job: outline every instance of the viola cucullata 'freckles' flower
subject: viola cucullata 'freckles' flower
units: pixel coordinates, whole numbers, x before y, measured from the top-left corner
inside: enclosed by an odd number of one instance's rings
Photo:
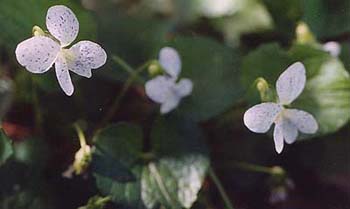
[[[46,25],[50,34],[41,33],[35,34],[35,36],[19,43],[15,51],[18,62],[29,71],[33,73],[43,73],[47,71],[55,64],[56,75],[59,83],[65,94],[69,96],[73,94],[74,88],[69,72],[72,71],[77,74],[89,78],[92,76],[91,70],[99,68],[105,64],[107,57],[106,53],[102,47],[95,43],[90,41],[81,41],[69,48],[65,48],[68,46],[76,39],[79,31],[79,23],[75,15],[68,7],[61,5],[49,7],[46,18]]]
[[[317,122],[313,116],[305,111],[294,109],[285,108],[284,105],[290,105],[302,92],[305,86],[306,80],[306,74],[304,64],[297,62],[289,67],[286,71],[281,74],[276,83],[276,88],[278,96],[278,103],[267,102],[256,105],[246,111],[244,115],[244,123],[249,130],[256,133],[266,133],[270,128],[273,123],[275,124],[273,136],[275,144],[275,148],[278,153],[281,153],[285,142],[289,144],[295,142],[298,136],[298,131],[307,134],[314,134],[318,130],[318,126]]]
[[[145,86],[145,90],[148,97],[153,101],[162,105],[160,110],[161,114],[165,114],[171,111],[177,107],[183,97],[185,97],[191,94],[193,88],[193,84],[191,80],[186,78],[182,78],[177,82],[179,75],[181,71],[181,61],[180,57],[178,53],[175,49],[169,47],[165,47],[160,50],[159,56],[159,62],[161,66],[165,71],[165,75],[159,75],[152,79],[146,82]]]

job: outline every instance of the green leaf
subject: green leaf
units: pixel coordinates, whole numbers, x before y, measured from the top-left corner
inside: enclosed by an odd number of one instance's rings
[[[143,190],[143,200],[147,207],[152,209],[158,202],[167,208],[190,208],[195,201],[202,184],[209,165],[208,152],[203,141],[203,137],[200,130],[194,123],[178,118],[159,118],[155,123],[151,135],[152,143],[154,152],[158,159],[155,163],[151,162],[143,172],[142,185],[147,185]]]
[[[96,148],[102,154],[99,154],[101,158],[105,158],[105,161],[117,161],[118,164],[128,169],[127,172],[131,172],[133,178],[125,178],[125,170],[118,169],[119,167],[115,166],[108,168],[103,168],[100,162],[102,161],[93,161],[92,166],[94,168],[94,175],[96,179],[97,186],[103,194],[110,196],[114,202],[132,207],[133,208],[142,208],[141,193],[141,186],[140,181],[142,169],[142,164],[140,165],[136,164],[137,160],[141,157],[143,142],[142,144],[142,131],[139,126],[125,123],[120,123],[118,124],[109,126],[98,133],[94,139]],[[110,169],[115,172],[107,175],[104,174],[106,169]],[[97,156],[94,153],[94,158]],[[95,168],[101,168],[98,170]]]
[[[263,45],[250,53],[245,57],[243,58],[242,71],[242,83],[246,88],[251,86],[254,81],[259,77],[263,77],[270,85],[274,85],[274,83],[279,75],[292,61],[287,52],[280,48],[280,46],[276,43],[267,44]]]
[[[43,199],[43,194],[36,194],[38,193],[30,190],[23,190],[25,191],[16,192],[15,194],[9,195],[5,197],[0,199],[0,208],[5,209],[49,209],[53,208],[52,205],[48,204],[44,198]]]
[[[227,110],[231,107],[241,98],[243,91],[239,80],[240,74],[239,68],[240,64],[239,60],[240,56],[237,50],[234,50],[210,39],[197,37],[196,38],[180,37],[167,44],[173,47],[179,52],[183,63],[180,77],[192,79],[193,85],[193,91],[191,96],[184,98],[181,102],[178,113],[187,117],[195,121],[205,121]]]
[[[46,30],[45,20],[46,18],[46,13],[49,7],[54,5],[61,4],[68,6],[76,15],[79,21],[80,25],[79,38],[78,36],[77,40],[88,39],[94,39],[96,32],[96,25],[93,19],[89,13],[84,10],[81,6],[74,1],[64,0],[53,1],[45,0],[20,0],[16,1],[8,0],[0,0],[1,7],[0,8],[0,24],[2,28],[0,31],[0,43],[6,45],[9,49],[13,50],[19,42],[20,42],[32,36],[32,28],[35,24]]]
[[[322,38],[338,36],[346,33],[350,32],[350,12],[349,14],[350,6],[350,1],[346,0],[310,0],[306,1],[303,1],[304,15],[304,19],[306,23],[310,26],[311,30],[315,33],[318,38]]]
[[[334,132],[346,124],[350,117],[350,79],[349,74],[344,68],[343,64],[337,59],[332,57],[315,46],[305,45],[296,45],[292,47],[289,53],[285,51],[276,44],[269,44],[260,47],[245,57],[243,63],[243,82],[248,88],[257,77],[263,77],[268,81],[271,87],[274,87],[276,81],[279,76],[288,66],[294,62],[299,61],[303,62],[306,67],[307,73],[307,81],[306,86],[303,92],[291,106],[303,110],[310,112],[315,117],[318,122],[320,127],[318,134],[325,134]]]
[[[322,63],[313,76],[310,76],[304,92],[295,103],[295,107],[302,109],[309,112],[315,116],[320,126],[319,133],[322,134],[328,134],[336,131],[347,123],[350,117],[350,78],[349,74],[345,69],[342,63],[338,59],[332,58],[325,59],[313,58],[304,60],[306,67],[312,69],[313,65],[318,65],[318,63]]]
[[[155,122],[151,135],[151,152],[146,153],[142,153],[143,147],[143,139],[141,129],[136,126],[124,123],[111,126],[101,131],[96,137],[96,143],[97,151],[102,153],[103,157],[115,156],[113,159],[126,166],[133,175],[134,179],[125,179],[121,180],[117,177],[124,175],[119,172],[115,172],[113,179],[110,175],[102,175],[96,171],[93,173],[96,178],[97,186],[104,195],[109,195],[114,202],[133,208],[154,208],[160,204],[167,208],[190,208],[196,199],[204,178],[209,162],[206,148],[202,141],[202,136],[198,127],[191,122],[184,122],[177,118],[166,119],[162,118]],[[118,167],[108,168],[113,170]]]
[[[120,161],[127,165],[134,163],[138,158],[142,152],[142,138],[143,136],[141,128],[135,125],[130,124],[126,123],[118,123],[120,124],[111,125],[104,129],[100,131],[94,139],[96,143],[96,147],[104,153],[108,153],[112,158]]]
[[[105,206],[110,200],[110,198],[108,197],[93,196],[93,197],[89,199],[87,204],[86,206],[82,206],[77,209],[101,209],[105,208]]]
[[[13,148],[12,146],[11,139],[9,139],[6,135],[3,130],[0,130],[0,166],[5,163],[7,159],[11,156],[12,156],[13,152]]]
[[[271,16],[264,5],[260,1],[252,0],[240,0],[236,2],[236,7],[234,8],[235,12],[231,15],[220,18],[214,19],[211,21],[214,25],[214,27],[221,31],[224,35],[226,41],[229,45],[236,46],[238,45],[240,40],[240,36],[246,34],[251,33],[255,33],[269,30],[273,28],[273,21]]]
[[[282,36],[281,37],[283,41],[288,43],[289,42],[293,39],[295,32],[295,28],[297,23],[300,19],[302,16],[303,12],[302,7],[303,9],[302,4],[300,0],[277,1],[273,0],[263,0],[268,10],[272,16],[274,22],[275,30],[278,36]]]
[[[350,44],[348,42],[344,42],[342,43],[341,44],[341,52],[340,56],[339,56],[342,61],[344,64],[347,71],[350,72]]]
[[[98,33],[99,39],[106,50],[111,55],[117,55],[120,57],[132,66],[137,66],[142,64],[152,57],[156,53],[158,48],[162,46],[165,40],[166,34],[170,29],[170,24],[166,21],[151,19],[139,18],[119,15],[114,11],[111,13],[108,12],[98,16],[98,22],[99,26]],[[126,80],[124,70],[119,69],[119,66],[114,63],[110,63],[111,67],[102,70],[95,73],[107,79],[118,80]]]

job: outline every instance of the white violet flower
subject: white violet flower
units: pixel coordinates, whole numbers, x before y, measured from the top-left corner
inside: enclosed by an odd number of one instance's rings
[[[244,123],[249,130],[256,133],[266,133],[274,122],[275,125],[273,135],[275,146],[277,153],[281,153],[284,145],[284,140],[288,145],[296,141],[299,131],[306,134],[314,134],[318,130],[318,126],[317,122],[313,116],[305,111],[294,109],[285,108],[284,106],[292,103],[301,93],[305,87],[306,79],[306,74],[304,65],[302,63],[298,62],[292,65],[285,71],[281,74],[276,83],[276,88],[278,96],[278,103],[267,102],[256,105],[246,111],[244,115]]]
[[[166,74],[157,76],[151,80],[147,81],[145,85],[145,90],[148,97],[155,102],[161,104],[161,108],[160,110],[161,114],[165,114],[176,108],[182,98],[188,96],[192,92],[193,86],[191,79],[183,78],[177,82],[178,77],[181,71],[181,61],[180,57],[178,53],[175,49],[169,47],[165,47],[160,50],[159,57],[159,62],[161,66],[164,70]]]
[[[89,41],[81,41],[69,48],[65,48],[68,46],[74,41],[78,34],[79,28],[79,23],[74,13],[68,8],[62,5],[57,5],[49,8],[46,17],[46,26],[51,35],[37,35],[22,42],[18,45],[15,52],[18,62],[29,71],[33,73],[43,73],[47,71],[55,64],[56,75],[59,83],[66,95],[71,96],[74,91],[74,87],[69,72],[72,71],[78,75],[90,78],[92,75],[91,69],[96,69],[105,64],[107,57],[106,52],[96,43]]]
[[[341,51],[341,46],[338,42],[332,41],[328,42],[323,45],[323,50],[327,52],[333,56],[334,57],[338,57],[340,55]]]

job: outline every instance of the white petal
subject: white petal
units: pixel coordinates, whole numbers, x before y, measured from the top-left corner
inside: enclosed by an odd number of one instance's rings
[[[49,8],[47,13],[46,20],[46,24],[47,28],[52,35],[60,41],[62,46],[67,46],[74,41],[78,34],[79,30],[79,23],[75,15],[72,11],[72,10],[65,6],[61,5],[56,5],[58,6],[53,6]]]
[[[300,95],[303,90],[305,86],[306,79],[306,75],[305,68],[303,64],[299,62],[295,63],[289,67],[281,74],[276,83],[276,87],[279,99],[280,104],[289,104],[293,101]]]
[[[174,49],[170,47],[165,47],[161,49],[159,55],[159,62],[160,64],[168,74],[174,78],[177,78],[181,70],[181,60],[179,55],[177,51]]]
[[[60,53],[55,63],[55,66],[56,76],[60,86],[65,93],[66,95],[70,96],[72,95],[74,91],[74,87],[72,83],[68,68],[67,59],[66,61],[65,57],[61,54]]]
[[[282,124],[280,123],[276,123],[275,126],[273,135],[274,139],[276,153],[277,152],[279,155],[282,151],[284,146],[283,131]]]
[[[145,86],[145,90],[146,94],[149,98],[155,102],[160,103],[164,103],[167,99],[171,93],[171,87],[175,85],[173,80],[168,78],[164,76],[158,76],[153,79],[146,82]]]
[[[283,118],[281,122],[282,123],[282,127],[284,139],[286,143],[291,144],[295,142],[297,138],[298,134],[298,130],[294,123],[287,118]]]
[[[173,95],[168,97],[165,102],[161,104],[161,108],[160,110],[161,114],[165,114],[171,111],[177,107],[179,103],[181,98],[176,96],[174,93]]]
[[[244,123],[248,129],[249,129],[254,132],[259,133],[263,133],[267,132],[278,115],[281,111],[281,106],[275,103],[263,103],[254,106],[246,111],[244,115]]]
[[[310,114],[304,111],[293,109],[286,109],[285,112],[286,117],[290,118],[289,119],[298,129],[300,131],[303,133],[309,134],[313,134],[317,132],[318,128],[318,124],[315,118]]]
[[[193,84],[191,80],[189,79],[183,78],[185,79],[181,79],[175,86],[176,95],[177,94],[181,97],[183,97],[187,96],[191,94],[193,88]]]
[[[18,45],[15,51],[16,57],[19,63],[29,71],[33,73],[43,73],[50,69],[54,62],[60,50],[59,44],[54,41],[50,38],[43,36],[35,36],[24,41],[19,44]]]
[[[106,63],[107,57],[107,55],[104,49],[99,45],[93,42],[89,41],[81,41],[71,47],[70,49],[73,54],[74,58],[73,62],[69,62],[69,70],[70,70],[78,74],[78,75],[90,78],[92,76],[91,69],[96,69],[102,66]]]
[[[341,52],[341,47],[339,43],[337,42],[332,41],[325,43],[323,46],[323,50],[330,53],[332,56],[337,57],[338,57]]]

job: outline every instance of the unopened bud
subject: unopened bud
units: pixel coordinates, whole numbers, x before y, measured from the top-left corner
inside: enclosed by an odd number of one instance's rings
[[[32,32],[33,36],[45,36],[46,34],[39,26],[35,26],[32,28]]]
[[[75,156],[75,160],[73,164],[74,170],[77,175],[79,175],[86,171],[86,170],[90,164],[92,159],[92,153],[91,149],[89,145],[84,145],[86,146],[82,146],[76,153]]]
[[[303,44],[310,43],[316,43],[316,40],[313,34],[306,23],[302,22],[301,22],[297,25],[296,30],[296,34],[297,40],[296,38],[297,43]]]
[[[259,92],[261,100],[261,101],[266,102],[270,102],[274,100],[273,97],[273,93],[269,86],[268,82],[263,78],[258,78],[256,81],[256,87]]]
[[[156,77],[155,76],[163,74],[163,70],[158,61],[157,60],[153,60],[155,61],[152,61],[148,67],[148,71],[150,76],[152,77]]]

